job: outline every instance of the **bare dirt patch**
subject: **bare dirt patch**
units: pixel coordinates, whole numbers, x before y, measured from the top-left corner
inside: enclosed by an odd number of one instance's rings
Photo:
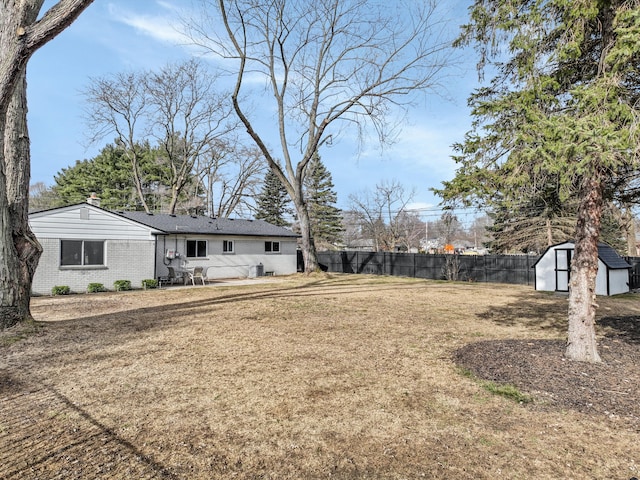
[[[442,283],[383,277],[323,275],[291,278],[284,282],[226,288],[197,288],[33,299],[34,325],[0,333],[0,479],[85,478],[165,478],[188,479],[235,478],[444,478],[566,478],[627,479],[640,473],[640,428],[637,404],[630,400],[639,390],[638,295],[601,299],[599,332],[604,365],[586,366],[562,360],[562,343],[566,326],[566,299],[515,286]],[[463,374],[460,365],[479,377],[510,384],[533,396],[533,403],[523,405],[485,391],[478,381]]]

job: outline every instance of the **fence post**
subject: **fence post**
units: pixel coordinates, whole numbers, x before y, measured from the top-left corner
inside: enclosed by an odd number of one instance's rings
[[[413,266],[412,271],[412,277],[415,278],[416,278],[416,264],[417,254],[414,254],[412,258],[413,261],[412,262]]]

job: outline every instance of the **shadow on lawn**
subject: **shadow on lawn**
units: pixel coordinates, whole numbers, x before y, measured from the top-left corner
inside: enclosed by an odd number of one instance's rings
[[[111,319],[115,316],[121,315],[135,319],[151,317],[171,319],[173,314],[180,315],[216,305],[264,299],[270,299],[319,296],[324,295],[347,295],[359,292],[383,291],[396,291],[400,289],[414,289],[420,286],[403,282],[370,283],[356,284],[352,281],[337,279],[320,279],[303,285],[279,287],[256,291],[239,291],[242,287],[225,294],[202,299],[194,300],[186,297],[184,302],[179,302],[151,307],[145,307],[117,312],[95,315],[86,315],[87,312],[79,312],[78,317],[66,320],[55,321],[55,324],[75,324],[79,322],[88,322],[100,324],[106,318]],[[125,324],[132,323],[123,318]],[[190,289],[184,292],[194,291]],[[48,324],[48,322],[38,322]]]
[[[147,466],[154,473],[154,477],[171,480],[179,478],[169,470],[169,469],[141,451],[134,444],[118,435],[115,431],[99,421],[86,410],[77,405],[64,395],[54,388],[49,387],[48,389],[60,402],[68,410],[76,413],[81,418],[99,431],[102,437],[98,443],[104,445],[104,443],[112,443],[116,446],[115,450],[122,450],[124,453],[123,457],[131,456]],[[95,435],[83,440],[89,444],[94,443]]]
[[[567,330],[568,305],[566,296],[536,292],[523,292],[516,300],[506,305],[494,306],[478,315],[479,318],[492,321],[503,326],[511,326],[520,325],[536,329],[555,332],[561,335],[565,335]],[[599,333],[609,337],[619,338],[628,343],[640,344],[640,317],[635,315],[623,315],[601,317],[597,316],[596,327]]]
[[[622,316],[620,317],[604,317],[598,320],[597,325],[603,329],[607,337],[619,338],[630,344],[640,344],[640,317],[636,316]]]
[[[0,477],[7,480],[44,478],[49,473],[57,471],[57,478],[121,478],[124,470],[130,478],[161,479],[171,480],[179,478],[166,467],[114,431],[56,389],[33,383],[29,384],[18,382],[22,388],[12,388],[4,391],[0,389],[3,418],[3,431],[0,437]],[[3,376],[0,372],[0,382]]]
[[[173,303],[94,315],[89,310],[79,311],[76,318],[51,322],[36,322],[46,330],[49,341],[57,343],[55,349],[42,349],[37,352],[38,361],[59,361],[64,353],[76,356],[89,349],[94,350],[94,355],[99,355],[99,348],[114,345],[123,345],[129,340],[137,339],[142,335],[172,327],[192,316],[208,312],[217,305],[230,304],[267,299],[273,299],[329,295],[333,297],[365,291],[379,291],[382,296],[385,291],[396,291],[400,289],[415,289],[421,286],[404,282],[368,283],[357,283],[339,278],[322,278],[302,285],[286,286],[248,291],[241,287],[218,294],[214,289],[208,290],[212,295],[208,298],[193,299],[188,296],[189,290],[185,290],[185,299]],[[84,305],[79,303],[70,308],[80,308]],[[212,312],[212,322],[216,318]]]
[[[495,305],[477,315],[479,319],[488,320],[504,326],[524,326],[534,329],[539,329],[560,334],[566,332],[567,324],[567,306],[566,297],[539,293],[533,291],[520,293],[516,300],[504,305]]]

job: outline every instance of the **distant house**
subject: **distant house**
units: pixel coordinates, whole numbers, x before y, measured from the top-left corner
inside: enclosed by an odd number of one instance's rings
[[[295,274],[297,265],[296,245],[298,235],[287,229],[275,226],[261,220],[220,219],[203,216],[152,214],[141,212],[113,212],[88,203],[84,203],[29,214],[29,223],[44,250],[34,277],[32,288],[33,294],[50,294],[53,286],[65,285],[77,292],[85,291],[89,283],[101,283],[107,288],[112,288],[115,280],[130,280],[134,287],[141,287],[142,280],[167,277],[171,266],[176,270],[202,265],[209,279],[246,277],[260,271],[275,275]]]
[[[343,250],[356,251],[376,251],[375,241],[372,239],[354,239],[349,241]]]
[[[535,270],[535,289],[543,291],[568,292],[571,272],[570,268],[575,246],[573,242],[564,242],[547,248],[547,249],[533,266]],[[596,294],[606,296],[629,292],[629,271],[631,267],[611,246],[600,243],[598,247],[598,270],[596,280]]]

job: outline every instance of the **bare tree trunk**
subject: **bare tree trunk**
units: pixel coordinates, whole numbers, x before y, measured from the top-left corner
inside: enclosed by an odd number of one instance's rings
[[[142,182],[142,175],[140,172],[140,160],[138,155],[135,150],[138,148],[133,139],[134,138],[130,138],[130,147],[132,151],[130,152],[129,156],[132,168],[132,172],[136,191],[138,198],[146,213],[150,213],[150,209],[147,202],[144,194],[144,190]],[[126,153],[126,146],[125,151]]]
[[[1,222],[0,235],[0,328],[5,328],[14,325],[25,318],[18,299],[20,294],[16,280],[16,273],[19,269],[19,258],[13,240],[12,221],[7,194],[6,169],[4,159],[0,164],[0,218]],[[0,149],[4,151],[4,129],[0,134]],[[6,124],[6,115],[0,115],[0,124]]]
[[[0,163],[0,214],[2,218],[0,238],[0,329],[6,328],[31,318],[29,305],[32,279],[41,253],[41,247],[28,227],[28,197],[30,177],[30,146],[27,128],[26,66],[15,76],[13,91],[7,108],[0,117],[0,148],[2,156]],[[28,25],[35,21],[42,1],[28,7],[21,13],[24,17],[20,19]],[[11,27],[10,23],[2,25],[3,30]],[[3,46],[7,39],[5,30],[3,37]]]
[[[174,215],[177,207],[178,199],[177,187],[173,184],[171,187],[171,195],[168,212],[169,214]]]
[[[594,363],[601,361],[597,348],[595,329],[595,314],[597,309],[595,288],[598,265],[598,242],[603,204],[603,183],[601,171],[597,171],[583,181],[577,220],[575,251],[571,267],[571,273],[568,315],[568,337],[565,355],[568,359]]]
[[[627,256],[637,256],[638,253],[636,237],[636,224],[632,209],[629,205],[625,205],[624,218],[627,248]]]
[[[25,73],[28,60],[37,49],[53,38],[68,26],[93,0],[60,0],[36,22],[44,0],[23,0],[19,2],[12,1],[0,3],[0,50],[2,57],[0,64],[0,328],[5,328],[29,318],[29,298],[32,278],[42,249],[28,227],[28,197],[30,174],[29,141],[26,126],[26,90]]]
[[[546,223],[547,241],[547,246],[549,246],[553,245],[553,237],[551,223],[551,219],[547,218],[545,222]]]
[[[309,214],[307,208],[300,199],[294,199],[294,204],[298,217],[301,236],[303,260],[304,260],[305,273],[312,273],[318,270],[319,266],[315,244],[312,234]]]
[[[6,279],[8,292],[12,298],[12,307],[19,320],[31,318],[29,307],[32,279],[43,249],[28,226],[28,211],[30,172],[30,144],[27,125],[26,73],[24,71],[20,81],[17,85],[7,115],[4,150],[5,154],[5,168],[7,187],[7,195],[13,243],[17,257],[17,262],[14,270],[8,272]]]

